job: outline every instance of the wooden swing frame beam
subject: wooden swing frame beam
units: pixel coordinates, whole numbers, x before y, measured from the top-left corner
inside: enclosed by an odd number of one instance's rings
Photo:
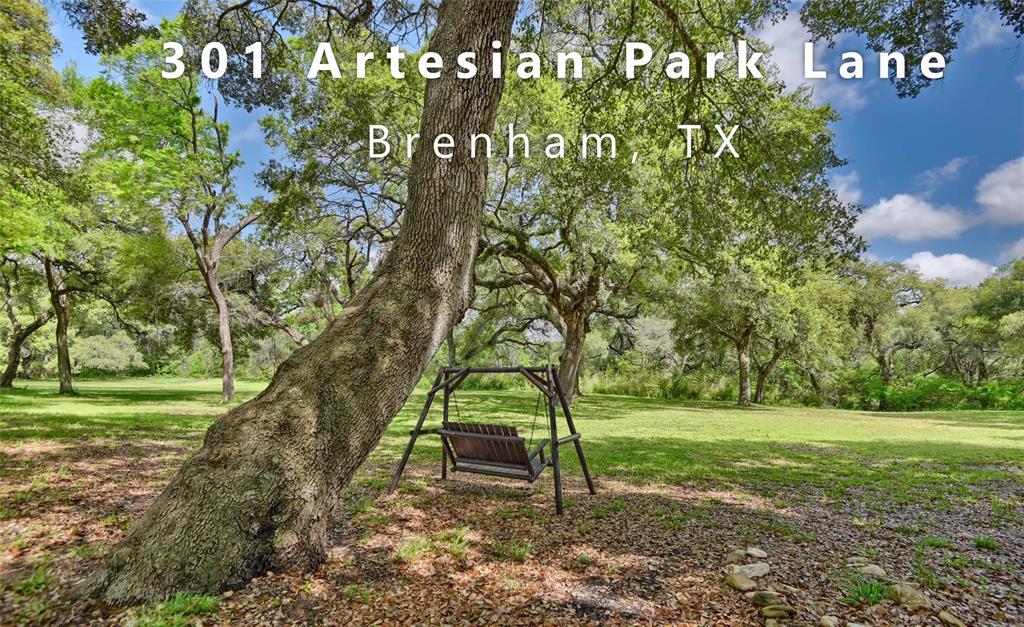
[[[473,374],[520,374],[536,387],[547,397],[547,408],[550,436],[549,440],[550,454],[544,465],[553,468],[556,509],[558,515],[564,515],[559,448],[566,444],[573,444],[590,493],[597,494],[585,457],[580,434],[576,429],[568,403],[558,375],[557,366],[549,364],[545,366],[493,367],[444,367],[439,370],[430,389],[401,460],[394,474],[387,493],[394,493],[411,455],[414,446],[420,434],[437,434],[438,429],[423,429],[423,424],[438,392],[443,390],[443,409],[442,430],[448,426],[451,396],[467,377]],[[558,438],[556,401],[561,410],[569,430],[569,435]],[[441,478],[446,479],[449,466],[449,454],[446,445],[442,443]],[[488,436],[487,438],[498,439],[509,436]]]

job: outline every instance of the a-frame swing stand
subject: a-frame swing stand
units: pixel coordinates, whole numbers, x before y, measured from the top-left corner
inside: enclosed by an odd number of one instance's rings
[[[533,367],[445,367],[439,371],[428,393],[426,402],[410,435],[410,439],[388,490],[389,495],[395,491],[418,437],[422,434],[436,434],[442,438],[441,478],[445,479],[450,466],[451,470],[523,480],[533,483],[548,465],[553,469],[557,515],[564,514],[559,448],[572,442],[591,495],[597,493],[584,455],[580,435],[576,429],[555,365]],[[526,440],[511,426],[456,422],[449,421],[450,399],[458,387],[470,374],[521,374],[547,398],[547,413],[550,435],[531,451],[527,451]],[[423,429],[423,425],[438,391],[443,392],[443,412],[442,427],[433,429]],[[558,438],[556,404],[561,409],[570,435]],[[545,448],[549,448],[550,456],[545,456]]]

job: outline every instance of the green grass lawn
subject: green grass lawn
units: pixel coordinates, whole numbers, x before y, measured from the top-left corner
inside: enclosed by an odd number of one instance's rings
[[[721,561],[729,547],[758,544],[769,549],[776,579],[808,588],[793,597],[808,617],[818,606],[859,621],[874,619],[862,602],[847,606],[848,587],[863,583],[842,566],[850,555],[868,556],[899,576],[918,583],[961,613],[1012,621],[1020,613],[999,614],[1001,607],[1019,598],[1024,520],[1024,412],[976,412],[880,413],[789,407],[740,408],[727,402],[681,402],[601,395],[579,398],[573,410],[599,494],[586,496],[572,447],[562,449],[568,516],[552,516],[550,474],[524,489],[524,484],[499,488],[504,480],[457,477],[438,483],[440,448],[436,436],[423,436],[398,496],[383,495],[426,395],[422,387],[414,394],[345,492],[338,550],[356,556],[328,563],[316,577],[338,584],[325,595],[350,608],[365,596],[395,594],[392,603],[406,599],[424,582],[415,575],[380,578],[381,563],[403,572],[426,560],[475,551],[481,568],[519,568],[524,581],[545,575],[560,583],[579,576],[576,592],[590,599],[588,569],[600,567],[626,599],[637,556],[657,564],[659,585],[672,586],[676,576],[712,581],[713,606],[736,602],[734,592],[721,589]],[[76,382],[77,396],[60,397],[54,381],[34,381],[0,393],[0,611],[40,623],[92,611],[65,594],[75,577],[90,569],[166,482],[189,450],[199,446],[205,429],[221,412],[218,380],[150,378]],[[548,436],[544,415],[534,416],[538,396],[532,391],[464,391],[452,405],[452,420],[510,423],[535,442]],[[190,612],[217,613],[217,598],[186,598],[141,609],[142,624],[183,621]],[[253,583],[251,599],[272,611],[280,591]],[[238,404],[258,393],[265,381],[238,381]],[[492,603],[502,604],[501,579],[481,574]],[[388,620],[372,613],[370,604],[357,611],[360,620]],[[440,423],[439,398],[426,426]],[[829,564],[825,581],[806,574]],[[312,609],[294,617],[298,624],[320,613]],[[734,607],[725,611],[732,621],[745,622]],[[224,622],[240,619],[227,607]],[[566,556],[552,548],[571,546]]]
[[[579,399],[573,410],[594,475],[639,482],[672,484],[697,480],[775,492],[782,487],[812,484],[837,497],[850,489],[883,495],[888,499],[928,499],[943,502],[953,498],[985,498],[985,487],[1003,481],[1024,482],[1024,412],[934,412],[903,414],[786,407],[741,408],[726,402],[682,402],[595,395]],[[77,381],[78,396],[58,397],[53,381],[32,381],[18,389],[0,392],[0,441],[5,445],[36,441],[133,440],[186,439],[197,444],[202,431],[223,408],[219,403],[219,380],[148,378],[107,381]],[[528,437],[533,424],[536,395],[528,391],[463,391],[457,395],[458,419],[514,424]],[[422,391],[415,393],[387,433],[372,459],[380,463],[398,458],[425,397]],[[414,460],[438,459],[440,452],[436,438],[426,437],[418,444]],[[266,383],[259,381],[238,381],[239,403],[259,392]],[[579,470],[569,448],[562,457],[569,475]],[[547,436],[543,414],[536,419],[535,441]],[[427,423],[438,423],[439,399]]]

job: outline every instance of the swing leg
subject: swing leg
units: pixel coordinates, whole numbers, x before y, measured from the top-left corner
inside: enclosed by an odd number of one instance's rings
[[[564,509],[561,480],[559,446],[557,431],[556,412],[554,401],[555,389],[553,382],[555,378],[553,368],[549,365],[547,369],[548,381],[547,380],[548,412],[551,447],[551,465],[553,469],[556,507],[556,512],[559,516],[564,515]]]
[[[553,369],[553,377],[555,386],[564,415],[571,434],[575,435],[577,431],[575,427],[571,412],[559,379],[557,369]],[[596,495],[596,490],[583,450],[581,439],[578,438],[573,442],[588,488],[590,495]]]
[[[441,479],[444,480],[447,478],[447,451],[442,442],[441,452],[442,450],[441,461]]]
[[[582,448],[582,445],[579,439],[574,441],[575,448],[588,488],[590,495],[596,495],[596,489],[587,464]]]
[[[553,470],[555,492],[556,512],[559,516],[564,515],[564,509],[560,471],[559,452],[559,447],[556,441],[552,446],[551,463]]]
[[[401,460],[400,464],[396,470],[391,483],[387,491],[388,495],[393,494],[397,487],[401,476],[410,458],[412,451],[425,419],[432,404],[436,391],[434,389],[428,396],[425,404],[419,416]],[[442,377],[443,370],[440,370],[435,380],[433,388],[436,388]]]

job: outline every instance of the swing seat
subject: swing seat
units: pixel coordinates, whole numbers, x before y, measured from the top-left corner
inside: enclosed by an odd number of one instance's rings
[[[546,438],[531,450],[527,450],[525,438],[519,435],[515,427],[489,424],[446,422],[442,428],[432,431],[440,436],[452,462],[452,470],[522,480],[533,483],[548,464],[543,450],[550,442]]]

